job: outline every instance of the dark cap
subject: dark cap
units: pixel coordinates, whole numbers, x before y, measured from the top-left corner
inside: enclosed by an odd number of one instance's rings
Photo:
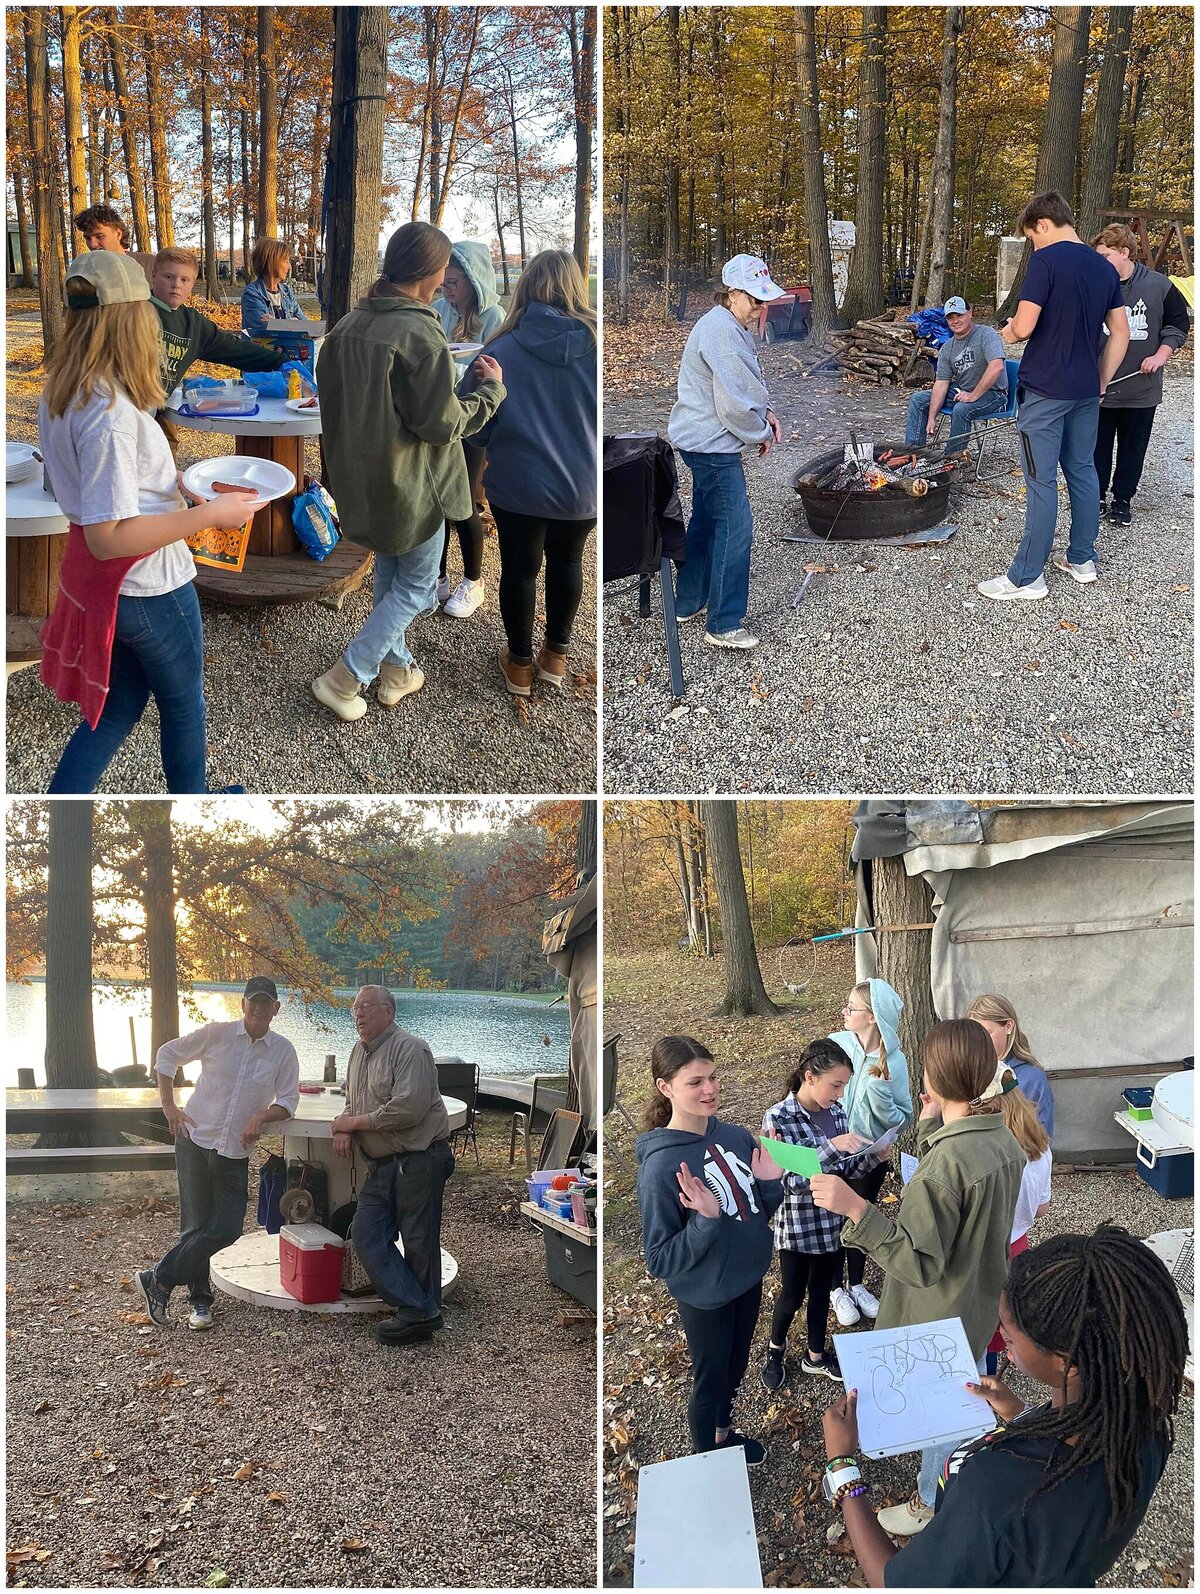
[[[278,1001],[278,993],[275,983],[272,979],[261,976],[257,976],[250,979],[246,985],[243,994],[244,999],[265,995],[273,1001]]]

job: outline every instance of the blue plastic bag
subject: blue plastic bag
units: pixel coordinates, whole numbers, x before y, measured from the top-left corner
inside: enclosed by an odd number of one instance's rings
[[[331,497],[316,479],[306,479],[305,490],[294,499],[292,515],[294,530],[305,551],[318,562],[323,561],[331,552],[340,538],[335,505]]]
[[[920,338],[925,342],[937,348],[951,339],[952,334],[943,312],[940,308],[925,308],[907,317],[908,323],[916,325]]]
[[[274,399],[286,399],[288,395],[288,374],[293,370],[298,371],[311,390],[316,392],[316,383],[310,370],[301,362],[288,361],[277,372],[243,372],[242,380],[255,388],[261,398]]]

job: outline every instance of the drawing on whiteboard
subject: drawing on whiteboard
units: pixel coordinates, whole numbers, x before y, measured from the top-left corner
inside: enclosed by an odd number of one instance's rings
[[[964,1377],[972,1377],[976,1371],[974,1367],[964,1370],[959,1368],[954,1340],[946,1334],[935,1332],[923,1333],[918,1330],[908,1339],[881,1346],[864,1360],[870,1374],[873,1398],[880,1412],[890,1416],[901,1416],[910,1408],[905,1386],[907,1381],[925,1382],[928,1369],[932,1368],[936,1379],[950,1378],[960,1371]]]
[[[994,1418],[985,1401],[969,1392],[966,1385],[977,1378],[978,1371],[960,1319],[943,1319],[931,1322],[834,1336],[834,1344],[846,1387],[859,1390],[858,1420],[861,1446],[867,1455],[898,1454],[950,1440],[982,1433],[994,1425]]]

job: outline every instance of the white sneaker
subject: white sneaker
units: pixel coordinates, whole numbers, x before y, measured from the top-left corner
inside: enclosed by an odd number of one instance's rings
[[[1097,581],[1098,575],[1095,562],[1090,560],[1078,565],[1070,563],[1064,555],[1055,555],[1052,561],[1053,567],[1060,572],[1069,575],[1080,584],[1089,584]]]
[[[189,1329],[198,1331],[209,1330],[213,1325],[213,1310],[211,1305],[197,1303],[192,1305],[188,1320]]]
[[[716,634],[706,631],[705,636],[706,643],[714,647],[739,650],[748,650],[759,646],[759,639],[743,627]]]
[[[851,1295],[843,1287],[833,1290],[831,1300],[837,1320],[842,1326],[848,1327],[857,1324],[861,1318],[860,1312]]]
[[[452,589],[450,581],[448,576],[439,576],[436,585],[436,596],[438,604],[443,604],[449,599]]]
[[[1040,575],[1033,583],[1021,586],[1015,585],[1005,573],[999,577],[977,584],[977,590],[982,596],[996,600],[1035,600],[1047,597],[1049,593],[1044,576]]]
[[[485,585],[482,577],[474,582],[464,578],[444,606],[444,614],[457,618],[465,618],[474,613],[485,600]]]
[[[849,1294],[860,1309],[863,1316],[871,1320],[876,1320],[879,1309],[879,1300],[862,1284],[857,1284],[850,1289]]]

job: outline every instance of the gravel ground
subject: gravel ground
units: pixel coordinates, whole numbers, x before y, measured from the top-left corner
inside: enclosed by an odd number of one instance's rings
[[[368,715],[346,726],[311,698],[307,683],[329,667],[369,613],[369,586],[347,598],[340,612],[322,603],[235,609],[202,598],[206,639],[205,684],[208,707],[209,779],[214,790],[231,783],[262,793],[432,792],[581,793],[596,790],[596,584],[594,558],[585,557],[585,589],[573,640],[570,689],[539,688],[527,703],[508,696],[495,659],[504,638],[498,607],[499,557],[496,537],[487,536],[484,553],[485,605],[466,621],[446,618],[440,611],[417,621],[408,635],[427,678],[423,690],[391,711],[380,710],[370,691]],[[10,793],[45,792],[63,746],[79,721],[76,708],[57,703],[30,668],[9,677],[7,787]],[[13,308],[21,296],[9,298],[7,432],[9,439],[36,442],[36,402],[42,380],[30,371],[31,346],[41,344],[36,310]],[[163,792],[157,712],[153,702],[112,764],[98,790],[108,793]],[[182,432],[180,465],[234,449],[232,438]],[[462,570],[458,548],[452,544],[450,570],[455,581]],[[246,697],[253,700],[254,734],[246,735]],[[320,472],[316,446],[311,445],[308,469]],[[540,584],[535,636],[545,616]]]
[[[901,439],[907,392],[802,371],[812,359],[801,345],[778,344],[763,351],[763,368],[783,426],[785,443],[764,460],[745,457],[755,531],[748,624],[763,644],[745,656],[709,649],[697,625],[681,627],[686,697],[674,704],[667,675],[661,611],[639,620],[636,593],[605,597],[606,788],[622,792],[850,792],[855,791],[1152,793],[1192,789],[1193,406],[1191,361],[1168,367],[1166,399],[1159,412],[1131,530],[1102,529],[1099,584],[1086,588],[1050,572],[1050,598],[1035,604],[995,604],[977,596],[975,582],[1005,570],[1022,531],[1025,489],[1017,470],[992,484],[968,484],[949,516],[959,530],[947,543],[922,548],[782,543],[783,534],[809,533],[789,479],[810,456],[842,441],[852,425],[861,436]],[[611,392],[606,382],[605,431],[665,430],[678,360],[673,347],[645,357],[632,390]],[[790,602],[812,564],[826,566],[796,610]],[[691,475],[680,466],[686,509]]]
[[[174,1242],[178,1209],[167,1201],[8,1206],[7,1542],[11,1582],[36,1587],[200,1586],[219,1567],[236,1587],[571,1587],[595,1585],[595,1362],[593,1334],[557,1324],[558,1309],[575,1304],[546,1282],[541,1236],[516,1216],[517,1182],[489,1171],[458,1177],[446,1189],[444,1236],[460,1264],[462,1285],[445,1309],[446,1329],[428,1345],[398,1349],[377,1343],[373,1318],[331,1318],[273,1312],[219,1297],[216,1328],[208,1335],[148,1328],[124,1282]],[[10,1565],[13,1550],[30,1545],[49,1556]]]
[[[606,1120],[605,1145],[610,1152],[605,1165],[605,1296],[602,1381],[604,1413],[604,1584],[630,1586],[639,1466],[688,1453],[686,1413],[690,1376],[686,1342],[670,1295],[644,1272],[633,1170],[633,1134],[615,1113]],[[647,959],[622,959],[606,982],[606,1029],[622,1032],[622,1100],[637,1121],[649,1045],[665,1024],[703,1035],[721,1064],[723,1117],[752,1125],[804,1039],[829,1029],[844,994],[847,967],[835,966],[815,977],[802,1002],[773,1019],[735,1020],[710,1017],[715,991],[704,978],[708,971],[682,959],[653,954]],[[768,1444],[767,1464],[749,1475],[764,1579],[769,1586],[864,1586],[846,1541],[831,1549],[823,1537],[831,1515],[817,1493],[824,1461],[819,1415],[836,1395],[834,1385],[791,1372],[782,1391],[770,1396],[758,1381],[779,1276],[773,1266],[765,1282],[763,1311],[736,1415],[738,1426]],[[1146,1519],[1103,1585],[1111,1587],[1189,1586],[1192,1573],[1194,1485],[1194,1394],[1189,1385],[1177,1418],[1175,1447]],[[1164,1201],[1128,1169],[1109,1171],[1056,1172],[1051,1210],[1034,1231],[1039,1240],[1057,1232],[1089,1232],[1102,1218],[1120,1223],[1139,1236],[1194,1223],[1192,1200]],[[914,1480],[912,1456],[869,1462],[867,1466],[875,1506],[906,1500]],[[1012,1370],[1007,1380],[1030,1399],[1035,1386]],[[869,1259],[865,1282],[878,1293],[882,1275]],[[891,1174],[882,1195],[897,1195],[896,1177]]]

